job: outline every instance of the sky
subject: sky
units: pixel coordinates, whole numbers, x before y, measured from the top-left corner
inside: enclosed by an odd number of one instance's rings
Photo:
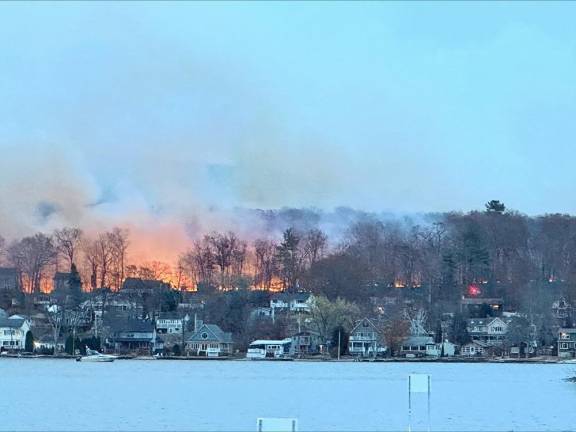
[[[479,209],[489,199],[499,199],[523,213],[576,212],[575,185],[576,136],[576,3],[568,2],[349,2],[188,2],[99,2],[0,3],[0,231],[14,234],[66,224],[98,224],[101,220],[123,221],[144,225],[196,218],[213,209],[347,206],[367,211],[426,212]]]

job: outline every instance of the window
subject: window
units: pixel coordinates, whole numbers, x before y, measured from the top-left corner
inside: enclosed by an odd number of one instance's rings
[[[208,334],[205,332],[204,331],[201,335],[201,338],[205,340],[208,339]]]
[[[568,343],[564,342],[562,343],[561,344],[561,349],[568,349]]]
[[[569,340],[570,338],[570,334],[565,332],[564,332],[560,334],[560,338],[565,340]]]

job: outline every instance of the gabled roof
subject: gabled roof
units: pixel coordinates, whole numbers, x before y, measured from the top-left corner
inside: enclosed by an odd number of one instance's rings
[[[367,322],[371,328],[377,332],[379,332],[379,330],[378,328],[372,320],[368,318],[364,318],[360,320],[359,320],[354,327],[350,333],[352,334],[353,333],[365,323]]]
[[[0,318],[0,328],[21,328],[27,319],[23,318],[14,318],[10,317],[12,318]]]
[[[190,342],[215,341],[223,343],[232,343],[232,333],[222,331],[220,327],[214,324],[202,324],[199,329],[190,336],[189,340]],[[209,338],[202,338],[201,335],[206,332]]]

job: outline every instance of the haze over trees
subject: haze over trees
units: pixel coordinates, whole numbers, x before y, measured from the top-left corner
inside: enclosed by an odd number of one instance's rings
[[[550,295],[549,286],[560,286],[563,294],[571,298],[576,297],[576,217],[563,214],[552,214],[530,217],[509,209],[501,202],[494,200],[486,203],[484,211],[422,215],[414,218],[393,218],[338,209],[338,224],[334,216],[323,216],[322,212],[295,209],[259,212],[264,223],[264,230],[244,239],[234,232],[211,232],[191,242],[188,250],[182,251],[177,263],[157,261],[152,250],[148,261],[136,262],[130,257],[130,233],[118,227],[104,232],[87,234],[78,228],[66,227],[49,234],[39,233],[11,241],[0,240],[0,265],[16,268],[24,291],[33,292],[51,289],[51,278],[55,271],[70,271],[73,263],[77,267],[84,291],[105,287],[117,291],[126,277],[165,280],[178,290],[199,290],[205,293],[243,289],[299,291],[307,290],[333,301],[339,298],[366,306],[372,297],[394,292],[418,292],[422,300],[433,308],[452,307],[470,290],[484,297],[503,297],[506,306],[536,311],[538,300]]]

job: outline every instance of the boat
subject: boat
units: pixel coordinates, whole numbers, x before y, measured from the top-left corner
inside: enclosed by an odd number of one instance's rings
[[[92,350],[88,348],[86,350],[86,355],[76,358],[76,361],[89,362],[112,362],[117,358],[112,355],[103,354],[95,350]]]

